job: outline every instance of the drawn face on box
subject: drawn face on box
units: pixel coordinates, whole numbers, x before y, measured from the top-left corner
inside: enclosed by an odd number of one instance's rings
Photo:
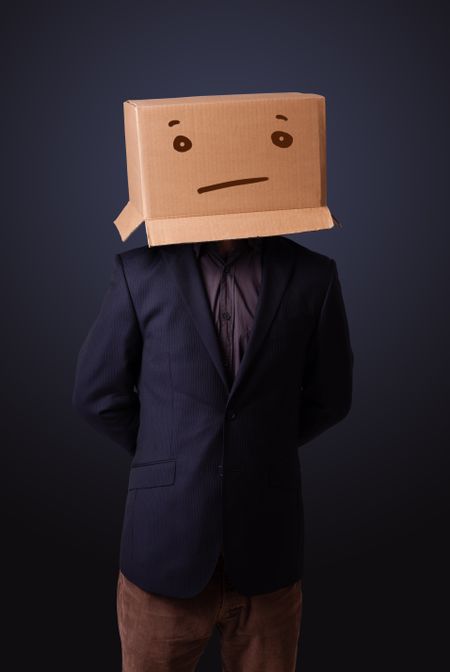
[[[259,100],[149,106],[139,109],[139,124],[142,176],[147,194],[147,210],[151,218],[176,217],[315,207],[321,203],[323,185],[321,177],[320,117],[316,99],[289,99],[283,100]]]

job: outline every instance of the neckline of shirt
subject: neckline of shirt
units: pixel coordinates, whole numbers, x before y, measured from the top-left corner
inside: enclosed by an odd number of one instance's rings
[[[234,253],[241,249],[242,243],[240,242],[237,244],[230,257],[226,259],[217,252],[216,241],[201,241],[199,242],[192,243],[195,255],[197,258],[205,251],[209,249],[214,252],[217,257],[221,259],[224,263],[228,263],[234,255]],[[256,250],[260,250],[262,245],[262,237],[246,237],[248,238],[237,239],[235,240],[242,241],[251,248]]]

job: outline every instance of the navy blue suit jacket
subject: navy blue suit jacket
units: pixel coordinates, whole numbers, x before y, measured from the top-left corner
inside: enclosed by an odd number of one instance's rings
[[[116,255],[112,277],[98,315],[82,345],[77,362],[73,398],[74,407],[95,428],[128,451],[131,461],[120,547],[120,568],[125,575],[144,590],[174,597],[191,597],[202,591],[212,574],[223,543],[226,573],[237,590],[248,596],[276,590],[303,577],[303,512],[300,463],[297,449],[344,418],[351,407],[353,358],[345,309],[335,261],[281,236],[265,237],[262,254],[262,282],[253,329],[237,375],[229,386],[211,312],[191,243],[138,248]]]

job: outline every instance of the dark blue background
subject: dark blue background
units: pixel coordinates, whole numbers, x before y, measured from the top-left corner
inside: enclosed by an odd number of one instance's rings
[[[122,102],[127,99],[276,91],[316,92],[327,96],[328,203],[344,228],[292,237],[336,259],[347,307],[355,356],[354,408],[344,422],[302,449],[306,516],[306,563],[303,622],[299,666],[304,672],[442,669],[443,622],[438,613],[442,598],[443,551],[448,535],[449,354],[448,91],[448,24],[443,3],[378,2],[370,3],[310,0],[302,2],[215,2],[22,3],[2,18],[3,105],[2,289],[2,424],[8,542],[4,538],[2,606],[12,630],[1,655],[4,663],[9,643],[15,660],[7,669],[21,670],[44,664],[46,670],[121,670],[115,608],[118,548],[129,466],[127,454],[89,429],[75,414],[70,403],[76,354],[95,316],[108,283],[114,252],[146,244],[142,226],[123,246],[112,222],[127,201]],[[220,670],[217,639],[212,639],[201,665],[201,671]]]

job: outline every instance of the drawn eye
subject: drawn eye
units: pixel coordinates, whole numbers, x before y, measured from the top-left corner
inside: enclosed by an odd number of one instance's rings
[[[185,136],[181,135],[177,136],[176,136],[173,142],[173,146],[176,151],[182,152],[187,151],[192,147],[192,143],[190,139]]]
[[[277,146],[283,148],[289,147],[293,143],[293,138],[290,134],[283,131],[274,131],[271,136],[272,142]]]

